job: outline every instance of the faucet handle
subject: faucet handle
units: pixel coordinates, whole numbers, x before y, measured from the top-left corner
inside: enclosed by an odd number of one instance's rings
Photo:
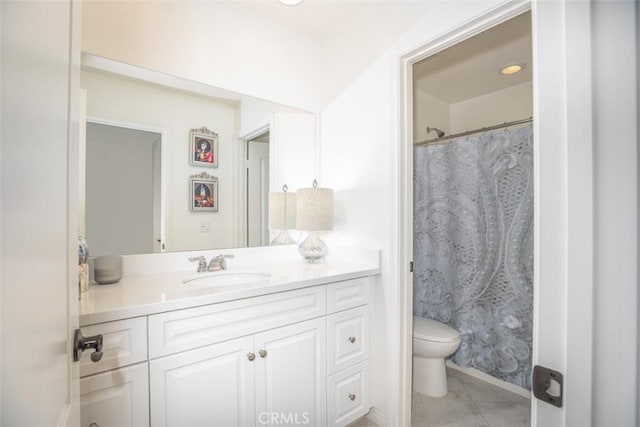
[[[192,257],[188,258],[189,261],[194,262],[198,262],[198,270],[196,271],[201,272],[206,271],[207,267],[207,265],[206,258],[202,255],[198,257]]]
[[[227,268],[225,259],[228,258],[232,258],[235,256],[231,254],[221,254],[212,258],[207,269],[208,271],[212,271],[225,270]]]

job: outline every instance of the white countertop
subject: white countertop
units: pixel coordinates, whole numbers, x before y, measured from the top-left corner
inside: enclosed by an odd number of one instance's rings
[[[158,313],[296,289],[377,274],[379,274],[379,251],[369,251],[368,256],[362,256],[362,251],[355,256],[350,256],[348,251],[336,256],[332,256],[321,264],[310,264],[305,262],[298,256],[291,256],[288,250],[287,256],[282,257],[266,256],[262,262],[252,262],[240,259],[234,269],[234,260],[230,261],[228,269],[221,272],[196,273],[194,265],[187,271],[156,271],[152,274],[145,274],[138,268],[128,268],[137,274],[128,275],[125,267],[124,276],[117,284],[101,285],[92,283],[88,291],[82,294],[80,304],[80,326]],[[194,282],[184,284],[185,280],[205,276],[235,273],[252,273],[251,272],[271,275],[253,283],[200,287]],[[238,259],[244,255],[256,256],[256,248],[248,250],[233,250]],[[146,263],[151,256],[166,261],[176,258],[175,254],[146,255]],[[204,252],[209,260],[210,252]]]

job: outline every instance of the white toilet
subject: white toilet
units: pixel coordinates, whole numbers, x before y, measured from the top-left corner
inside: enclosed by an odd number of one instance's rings
[[[458,332],[451,327],[440,322],[430,319],[414,317],[413,322],[413,391],[433,397],[442,397],[448,393],[447,381],[445,365],[445,358],[455,352],[460,344],[460,338]]]

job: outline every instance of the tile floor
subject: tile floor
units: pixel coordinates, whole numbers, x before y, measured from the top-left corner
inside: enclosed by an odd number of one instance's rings
[[[447,368],[449,393],[442,398],[435,398],[413,393],[412,412],[412,427],[528,427],[530,423],[530,400],[465,374],[459,371]],[[377,427],[370,421],[364,418],[349,427]]]

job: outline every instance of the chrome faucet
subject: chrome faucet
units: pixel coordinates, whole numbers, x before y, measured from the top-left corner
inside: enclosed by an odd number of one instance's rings
[[[211,272],[215,271],[226,270],[227,267],[225,258],[233,258],[235,255],[228,254],[224,254],[212,258],[208,265],[205,256],[193,257],[189,258],[189,261],[194,262],[198,262],[198,266],[197,273],[206,272]]]
[[[189,261],[194,262],[198,261],[198,267],[197,271],[198,273],[207,271],[207,265],[206,258],[202,255],[198,257],[193,257],[189,258]]]
[[[207,268],[207,271],[215,271],[226,270],[227,267],[225,258],[233,258],[234,256],[235,255],[226,254],[224,255],[219,255],[211,259]]]

